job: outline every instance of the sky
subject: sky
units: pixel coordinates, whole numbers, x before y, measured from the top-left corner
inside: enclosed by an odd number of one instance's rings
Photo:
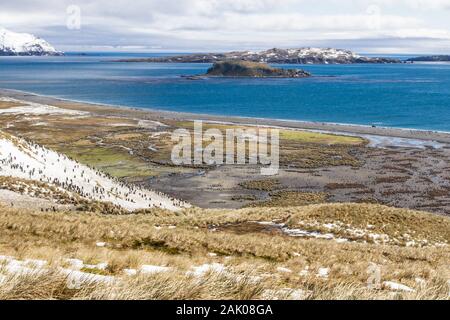
[[[261,50],[275,47],[290,48],[313,46],[349,49],[361,53],[443,53],[450,54],[450,0],[133,0],[14,0],[0,0],[0,26],[12,31],[32,33],[48,41],[60,51],[93,51],[180,52],[246,50]]]

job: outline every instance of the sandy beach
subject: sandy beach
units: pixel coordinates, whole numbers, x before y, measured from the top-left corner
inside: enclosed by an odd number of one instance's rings
[[[117,116],[124,115],[133,115],[142,119],[149,118],[171,119],[181,121],[201,120],[212,123],[239,124],[275,127],[310,130],[321,130],[326,132],[343,133],[359,135],[370,135],[386,137],[400,138],[448,143],[450,142],[450,132],[424,130],[366,126],[360,125],[332,123],[299,121],[272,119],[255,118],[201,114],[168,111],[152,109],[143,109],[120,106],[113,106],[101,104],[72,101],[20,91],[5,89],[0,89],[0,96],[10,97],[21,100],[21,99],[38,103],[60,106],[70,109],[89,111],[93,110]]]

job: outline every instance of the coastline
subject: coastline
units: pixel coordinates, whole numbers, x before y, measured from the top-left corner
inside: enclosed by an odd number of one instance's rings
[[[124,115],[128,116],[132,115],[141,119],[151,118],[166,119],[182,121],[189,121],[200,120],[211,123],[257,126],[265,126],[269,127],[295,130],[318,131],[327,133],[353,135],[362,137],[367,136],[407,139],[425,141],[430,141],[440,143],[450,143],[450,132],[442,131],[416,129],[384,127],[374,127],[366,125],[340,123],[277,119],[234,116],[204,114],[162,110],[150,108],[141,108],[118,105],[105,104],[72,100],[52,96],[42,95],[24,91],[0,88],[0,97],[2,96],[39,103],[59,106],[70,109],[77,110],[91,111],[119,116]]]

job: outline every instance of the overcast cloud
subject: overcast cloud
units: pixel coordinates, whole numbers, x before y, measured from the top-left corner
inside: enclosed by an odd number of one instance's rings
[[[218,0],[119,0],[115,1],[99,0],[22,0],[10,1],[0,0],[0,25],[13,31],[33,33],[47,40],[60,50],[70,51],[99,50],[154,51],[218,51],[238,49],[262,49],[272,47],[289,47],[318,46],[347,48],[360,52],[387,53],[450,53],[450,0]],[[73,27],[74,11],[67,12],[68,8],[79,8],[81,12],[80,29],[67,29],[67,23]]]

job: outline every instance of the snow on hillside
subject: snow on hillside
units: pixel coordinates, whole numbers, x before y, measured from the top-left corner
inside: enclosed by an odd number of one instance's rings
[[[43,182],[51,184],[71,192],[75,192],[84,198],[99,201],[112,203],[130,211],[157,207],[174,211],[191,205],[157,192],[122,183],[104,174],[70,159],[64,155],[18,138],[0,132],[0,176],[6,176]]]
[[[0,55],[61,55],[62,53],[58,51],[48,43],[48,42],[33,35],[25,33],[16,33],[0,27]]]
[[[329,48],[311,48],[307,48],[287,49],[272,49],[265,51],[260,52],[259,54],[264,61],[269,61],[275,59],[284,59],[307,58],[311,58],[327,60],[335,60],[337,59],[352,60],[361,58],[361,56],[354,53],[352,51],[339,49]],[[248,54],[253,56],[253,53]]]
[[[35,115],[55,115],[57,114],[62,115],[79,116],[88,115],[88,112],[76,110],[65,109],[43,104],[15,99],[13,98],[4,97],[0,98],[0,102],[11,102],[17,105],[13,107],[2,109],[0,109],[0,115],[5,114],[12,114]]]

